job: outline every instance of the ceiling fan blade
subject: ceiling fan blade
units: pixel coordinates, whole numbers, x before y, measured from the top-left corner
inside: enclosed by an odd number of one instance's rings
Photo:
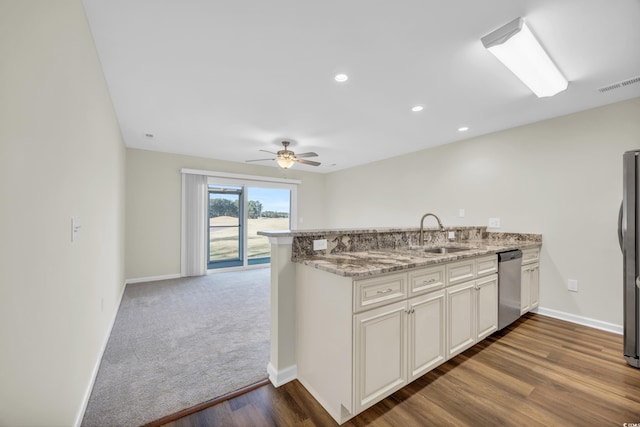
[[[299,163],[305,164],[313,166],[317,166],[321,165],[321,163],[313,161],[308,160],[296,159],[298,158],[294,159],[293,160]]]
[[[265,152],[270,154],[277,155],[277,153],[261,149],[259,151]]]
[[[317,157],[318,155],[317,153],[313,152],[308,152],[304,153],[296,154],[296,157],[300,158],[309,157]]]
[[[270,159],[259,159],[247,160],[244,162],[251,162],[262,161],[273,160],[277,160],[273,158],[268,158]]]

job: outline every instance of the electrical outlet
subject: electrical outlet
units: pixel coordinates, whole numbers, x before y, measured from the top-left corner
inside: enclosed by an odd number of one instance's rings
[[[459,217],[464,217],[465,215],[465,210],[464,208],[460,208],[459,211]]]
[[[568,291],[577,292],[578,292],[578,281],[574,279],[568,279]]]
[[[500,218],[489,218],[488,225],[489,228],[499,228],[501,227],[501,223]]]
[[[321,250],[326,250],[327,248],[327,239],[322,239],[318,240],[313,240],[313,249],[314,251]]]

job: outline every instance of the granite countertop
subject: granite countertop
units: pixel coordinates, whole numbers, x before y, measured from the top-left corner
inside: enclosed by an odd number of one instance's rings
[[[414,227],[372,227],[368,228],[338,228],[316,229],[292,230],[278,230],[258,231],[256,234],[269,237],[283,237],[306,236],[316,236],[322,234],[333,234],[337,233],[342,234],[357,234],[376,233],[407,232],[414,232],[418,229]],[[477,229],[479,226],[453,226],[451,227],[445,226],[443,230],[456,230]],[[440,230],[440,227],[429,226],[425,226],[424,231],[433,231]]]
[[[405,248],[376,250],[357,252],[345,252],[334,254],[326,254],[309,256],[296,261],[296,262],[335,274],[348,277],[364,277],[439,264],[477,256],[493,254],[509,250],[541,247],[541,241],[532,241],[522,240],[515,242],[511,240],[482,239],[463,242],[441,244],[437,247],[459,247],[469,248],[467,250],[445,254],[435,254],[422,251],[433,246],[409,246]]]

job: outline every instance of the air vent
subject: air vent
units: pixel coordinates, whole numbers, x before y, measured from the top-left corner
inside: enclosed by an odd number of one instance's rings
[[[603,93],[631,85],[631,84],[640,83],[640,76],[638,76],[629,79],[606,86],[596,89],[600,92]]]

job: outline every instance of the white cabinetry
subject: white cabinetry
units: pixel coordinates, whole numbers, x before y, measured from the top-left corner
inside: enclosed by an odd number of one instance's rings
[[[448,333],[447,356],[449,358],[454,356],[465,350],[497,330],[497,311],[498,299],[497,276],[497,259],[495,255],[452,263],[448,267],[448,278],[456,282],[462,281],[461,276],[468,281],[452,286],[448,286],[446,290],[447,306],[447,329]]]
[[[476,322],[477,326],[476,331],[476,342],[479,342],[497,330],[498,322],[498,277],[494,274],[487,277],[481,278],[476,281],[476,296],[477,300],[476,307]]]
[[[409,383],[446,361],[445,342],[445,290],[439,290],[408,300],[409,313],[408,318],[408,370],[407,374]]]
[[[406,366],[407,340],[407,319],[406,301],[391,304],[358,314],[354,316],[355,330],[355,412],[357,413],[405,385],[407,380]]]
[[[424,374],[494,331],[497,326],[497,256],[491,255],[362,279],[355,280],[299,264],[296,269],[296,359],[298,379],[338,423],[342,423]]]
[[[447,288],[447,306],[448,320],[447,324],[448,334],[448,340],[447,357],[450,358],[470,347],[475,343],[475,281],[470,281]]]
[[[354,315],[354,392],[355,398],[354,413],[357,414],[445,361],[445,326],[444,279],[444,266],[413,270],[407,274],[411,294],[415,296],[401,302],[389,304]],[[377,292],[385,292],[389,295],[402,293],[392,286],[399,281],[402,274],[377,277],[376,279],[354,280],[354,296],[364,295],[361,288],[371,288],[372,282],[376,282]],[[361,308],[361,304],[357,304],[357,309]]]
[[[539,248],[534,248],[523,250],[521,277],[521,315],[539,306]]]

